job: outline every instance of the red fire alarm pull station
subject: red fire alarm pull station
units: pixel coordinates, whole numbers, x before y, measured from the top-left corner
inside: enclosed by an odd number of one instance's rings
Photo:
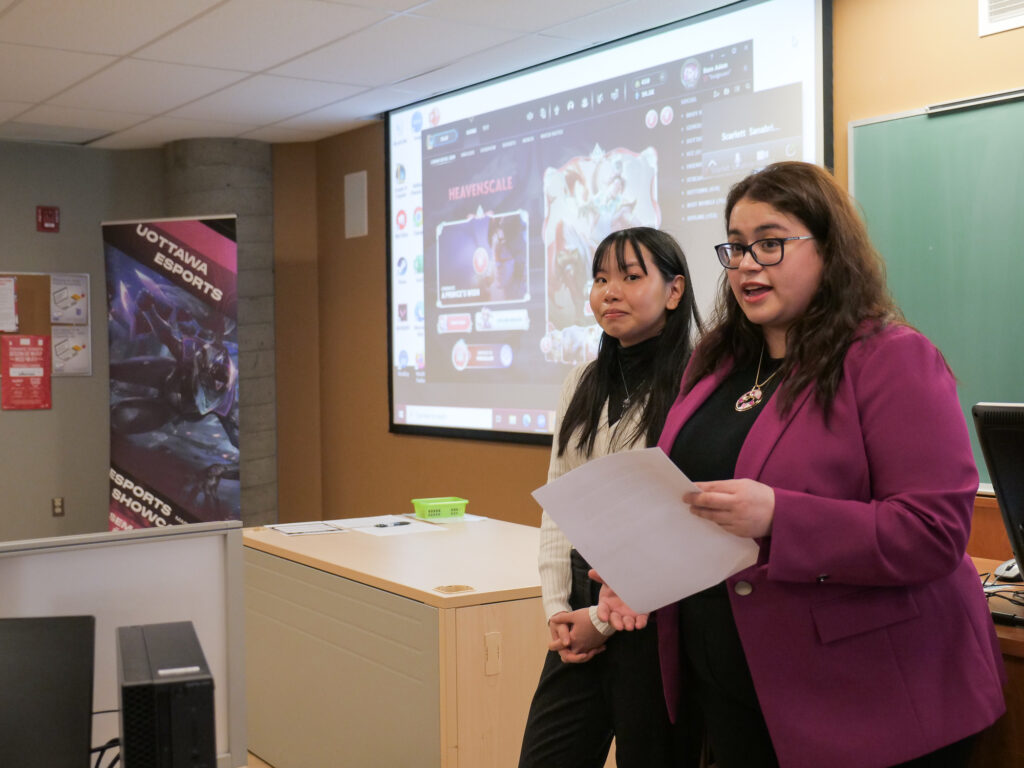
[[[60,220],[60,211],[59,207],[51,206],[37,206],[36,213],[37,231],[42,232],[59,232]]]

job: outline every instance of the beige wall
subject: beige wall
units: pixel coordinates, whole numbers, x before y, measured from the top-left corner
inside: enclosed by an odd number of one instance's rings
[[[470,499],[470,512],[537,525],[540,513],[528,492],[545,481],[548,448],[392,435],[388,428],[384,130],[377,124],[305,147],[287,146],[275,149],[275,223],[278,257],[279,480],[281,520],[319,519],[316,488],[321,483],[325,518],[405,511],[414,496],[460,495]],[[929,104],[1024,87],[1024,29],[978,39],[975,0],[834,0],[834,108],[836,177],[847,182],[847,124],[854,120],[912,110]],[[344,240],[343,174],[368,170],[370,234],[365,238]],[[319,361],[309,351],[318,328],[312,313],[310,285],[319,285]],[[315,228],[318,274],[306,260]],[[315,197],[309,192],[315,176]]]
[[[278,469],[278,509],[281,522],[321,518],[321,484],[320,363],[316,164],[316,146],[312,144],[275,145],[273,160],[274,188],[275,314],[276,350]]]
[[[545,481],[548,448],[389,434],[387,353],[385,167],[383,125],[377,124],[313,144],[275,147],[275,235],[278,251],[278,281],[277,285],[280,509],[282,521],[341,517],[411,511],[411,497],[459,495],[470,500],[470,512],[516,522],[539,524],[539,510],[528,493]],[[364,170],[368,173],[369,233],[365,238],[344,238],[344,175]],[[315,230],[317,252],[316,275],[304,257]],[[299,350],[311,350],[306,328],[319,335],[319,357]],[[322,511],[312,487],[322,487]],[[298,249],[288,242],[293,235],[304,244]]]
[[[977,0],[833,0],[835,172],[844,185],[847,179],[847,134],[848,122],[919,109],[932,104],[1024,87],[1024,28],[978,38]]]
[[[164,176],[161,150],[103,150],[74,146],[0,141],[0,272],[87,273],[90,278],[92,376],[53,377],[51,410],[0,411],[0,542],[106,531],[108,527],[109,489],[109,415],[110,391],[104,254],[98,223],[167,216],[163,195]],[[34,207],[41,202],[61,208],[60,232],[38,233],[35,228]],[[64,497],[64,517],[51,516],[51,498]]]

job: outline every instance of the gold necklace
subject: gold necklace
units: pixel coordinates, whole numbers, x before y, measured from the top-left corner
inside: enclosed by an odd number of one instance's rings
[[[762,388],[781,370],[781,366],[777,369],[763,381],[758,381],[761,365],[763,358],[764,345],[762,345],[754,384],[752,388],[740,396],[735,405],[736,412],[745,412],[755,407],[761,403],[763,398],[763,393]]]

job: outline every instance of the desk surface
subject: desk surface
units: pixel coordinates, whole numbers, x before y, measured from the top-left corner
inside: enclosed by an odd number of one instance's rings
[[[266,527],[243,529],[243,542],[245,546],[372,586],[439,608],[455,608],[463,606],[539,597],[540,587],[537,565],[539,528],[489,519],[434,524],[438,531],[387,536],[374,536],[354,530],[339,533],[288,535]],[[455,589],[451,591],[439,591],[438,587]]]
[[[996,629],[1001,649],[1005,655],[1024,658],[1024,626],[1012,626],[996,623]],[[990,610],[1024,616],[1024,607],[1015,605],[997,595],[993,595],[988,598]],[[990,574],[1003,561],[981,558],[972,558],[979,574]],[[1020,598],[1024,600],[1024,585],[1020,582],[1000,582],[990,575],[985,583],[992,584],[1004,584],[1008,590],[1021,590]]]

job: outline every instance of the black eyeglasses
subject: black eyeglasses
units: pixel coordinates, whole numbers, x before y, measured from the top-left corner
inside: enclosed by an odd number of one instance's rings
[[[814,239],[813,235],[779,238],[767,238],[755,241],[749,245],[745,245],[737,243],[724,243],[715,246],[715,250],[722,266],[727,269],[737,269],[744,255],[749,253],[756,263],[764,267],[776,265],[782,261],[784,253],[784,246],[785,242]]]

